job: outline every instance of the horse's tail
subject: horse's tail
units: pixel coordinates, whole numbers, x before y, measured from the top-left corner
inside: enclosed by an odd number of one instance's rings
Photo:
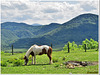
[[[52,53],[52,47],[49,47],[49,51],[48,51],[51,55]]]

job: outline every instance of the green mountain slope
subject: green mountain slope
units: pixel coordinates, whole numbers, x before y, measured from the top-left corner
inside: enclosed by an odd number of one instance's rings
[[[91,39],[89,38],[93,38],[93,39],[98,41],[98,15],[92,14],[84,14],[80,15],[76,17],[69,21],[62,24],[52,23],[48,25],[40,26],[31,26],[23,23],[19,24],[21,23],[16,23],[12,25],[11,24],[7,25],[3,23],[2,25],[1,23],[2,27],[2,32],[5,30],[3,29],[11,31],[14,35],[13,36],[15,37],[14,39],[12,38],[12,40],[16,40],[15,39],[16,38],[17,40],[12,43],[8,44],[10,46],[12,44],[16,45],[13,47],[18,48],[29,48],[31,45],[36,44],[40,45],[45,44],[50,45],[52,43],[54,48],[60,48],[69,41],[74,41],[78,44],[82,43],[80,42],[82,41],[86,38]],[[5,41],[7,41],[8,40],[3,39],[4,40],[6,40],[4,41],[1,42],[5,43]],[[4,34],[2,34],[2,36],[6,35]],[[6,38],[6,39],[8,38],[9,41],[9,37]],[[6,44],[1,44],[4,45]],[[4,38],[6,37],[4,37],[2,37]]]

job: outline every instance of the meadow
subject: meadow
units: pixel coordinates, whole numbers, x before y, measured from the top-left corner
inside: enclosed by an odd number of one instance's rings
[[[67,51],[53,51],[52,56],[53,64],[49,64],[49,59],[46,54],[39,56],[38,54],[36,57],[36,63],[37,61],[36,65],[33,64],[32,66],[31,61],[31,56],[29,57],[29,61],[27,66],[24,65],[24,58],[23,60],[25,53],[26,52],[22,53],[14,53],[14,55],[10,54],[12,53],[7,53],[1,52],[1,61],[2,61],[6,62],[6,66],[1,66],[1,74],[70,74],[68,73],[77,74],[96,74],[100,73],[98,71],[98,66],[100,65],[95,65],[83,67],[76,67],[73,69],[66,68],[66,65],[64,65],[64,62],[71,61],[98,61],[98,54],[99,52],[95,49],[89,49],[91,50],[87,50],[87,52],[84,52],[84,50],[71,50],[69,54]],[[21,59],[22,61],[21,60],[22,64],[20,65],[12,65],[14,64],[14,60],[11,59]]]

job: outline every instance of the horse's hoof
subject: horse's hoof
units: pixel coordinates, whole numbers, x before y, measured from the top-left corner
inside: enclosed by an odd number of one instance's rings
[[[33,65],[33,63],[30,64]]]
[[[48,64],[52,64],[54,63],[50,63]]]
[[[53,64],[52,60],[49,64]]]

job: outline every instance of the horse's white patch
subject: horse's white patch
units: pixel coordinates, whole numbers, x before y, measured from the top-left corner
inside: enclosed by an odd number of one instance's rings
[[[35,55],[37,55],[43,51],[41,50],[45,48],[46,52],[48,52],[49,46],[45,45],[40,46],[36,45],[33,45],[33,47],[32,45],[26,53],[27,58],[32,51],[33,51]]]
[[[45,45],[39,46],[35,45],[34,47],[33,45],[33,50],[34,54],[35,54],[37,55],[43,51],[41,50],[45,48],[46,52],[48,52],[49,46]]]

